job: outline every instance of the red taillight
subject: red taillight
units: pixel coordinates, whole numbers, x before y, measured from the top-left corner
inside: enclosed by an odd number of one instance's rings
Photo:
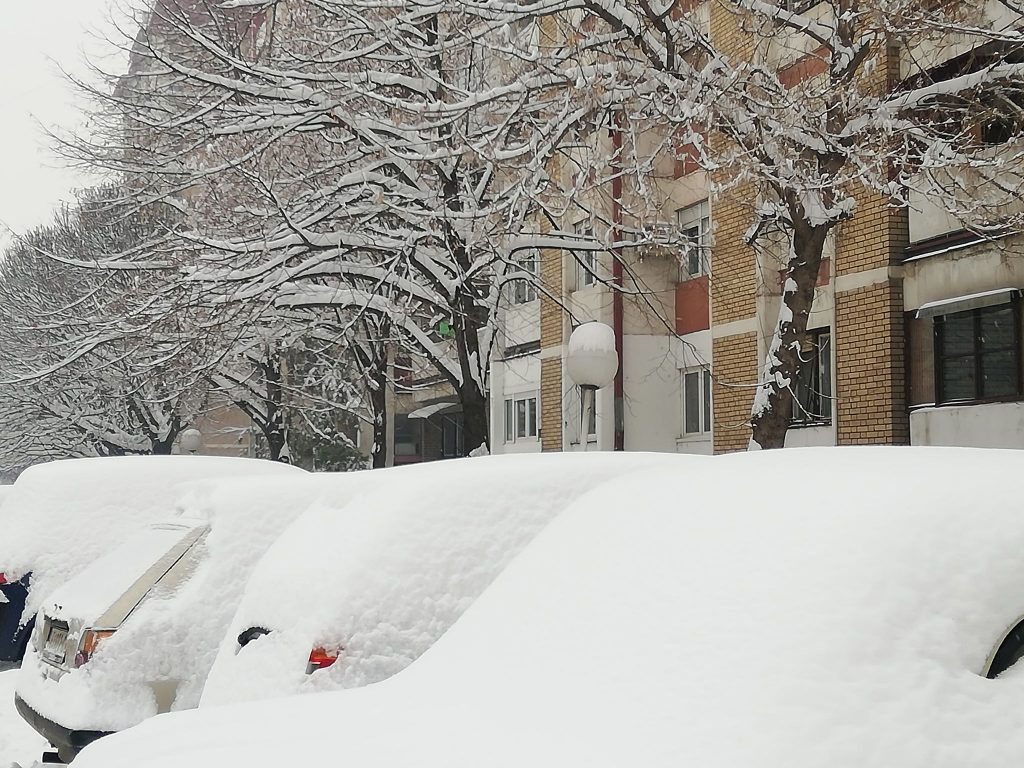
[[[339,656],[339,652],[335,650],[328,650],[321,647],[312,650],[309,656],[307,670],[307,674],[317,670],[329,667],[336,662]]]
[[[8,582],[6,576],[3,572],[0,572],[0,585],[7,584]]]
[[[114,634],[114,630],[98,630],[88,629],[83,634],[79,645],[79,649],[74,661],[74,666],[76,669],[81,667],[88,663],[102,642]]]

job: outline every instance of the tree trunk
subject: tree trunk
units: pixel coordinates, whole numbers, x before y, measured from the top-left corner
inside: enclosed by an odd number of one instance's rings
[[[283,406],[283,387],[279,353],[276,348],[268,347],[263,368],[266,384],[267,399],[266,403],[267,423],[264,431],[267,441],[270,460],[291,463],[291,458],[287,442],[287,428]]]
[[[751,412],[751,449],[771,449],[784,447],[792,411],[793,393],[792,386],[798,379],[803,361],[801,351],[806,348],[808,319],[811,308],[825,241],[830,228],[826,226],[813,227],[801,222],[794,229],[790,256],[787,265],[779,316],[774,335],[765,360]]]
[[[268,445],[269,458],[273,461],[278,461],[290,463],[291,459],[287,444],[287,432],[281,424],[279,418],[275,416],[265,433]]]
[[[487,398],[473,379],[468,379],[458,392],[459,398],[463,409],[464,429],[464,445],[467,454],[483,446],[489,447],[488,410]]]
[[[371,456],[371,468],[382,468],[388,466],[387,457],[388,429],[387,396],[387,366],[381,365],[373,378],[372,384],[369,390],[369,396],[373,421],[373,442]]]

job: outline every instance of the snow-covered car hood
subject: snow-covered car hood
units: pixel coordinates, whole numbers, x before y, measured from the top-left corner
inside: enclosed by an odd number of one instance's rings
[[[201,706],[352,687],[378,682],[405,668],[436,641],[548,522],[596,484],[611,477],[653,466],[672,466],[681,479],[699,472],[707,457],[604,453],[484,457],[370,472],[375,481],[347,504],[327,493],[277,540],[254,571],[207,682]],[[339,660],[330,667],[306,675],[307,660],[314,647],[343,648]],[[254,626],[271,632],[239,649],[238,634]]]
[[[31,588],[23,616],[33,616],[49,594],[107,551],[113,549],[146,524],[160,521],[174,513],[181,483],[212,477],[302,475],[301,469],[280,463],[250,459],[197,456],[141,456],[67,460],[33,466],[21,474],[0,509],[0,571],[15,579],[31,571]]]
[[[316,764],[323,760],[366,768],[558,767],[844,768],[957,768],[1018,764],[1024,757],[1024,672],[1013,669],[994,681],[980,675],[993,645],[1024,611],[1024,521],[1021,488],[1024,453],[1008,451],[873,448],[780,451],[712,459],[699,476],[682,479],[670,468],[635,474],[601,485],[553,522],[437,644],[401,674],[367,688],[176,713],[89,746],[75,768],[261,766]]]

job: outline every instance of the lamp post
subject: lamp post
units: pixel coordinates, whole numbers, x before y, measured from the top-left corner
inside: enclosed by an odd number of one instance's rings
[[[181,452],[193,455],[197,453],[203,446],[203,438],[202,433],[198,430],[193,428],[185,430],[180,434],[179,446]]]
[[[581,390],[581,406],[580,438],[585,450],[587,445],[587,426],[595,405],[596,391],[611,384],[614,380],[619,364],[613,329],[606,324],[598,322],[587,322],[577,327],[571,334],[566,355],[566,366],[569,377]]]

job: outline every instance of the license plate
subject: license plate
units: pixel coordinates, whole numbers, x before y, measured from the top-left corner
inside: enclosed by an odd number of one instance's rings
[[[61,663],[64,661],[66,653],[65,647],[68,631],[60,627],[51,627],[44,645],[43,654],[46,657],[56,662]]]

